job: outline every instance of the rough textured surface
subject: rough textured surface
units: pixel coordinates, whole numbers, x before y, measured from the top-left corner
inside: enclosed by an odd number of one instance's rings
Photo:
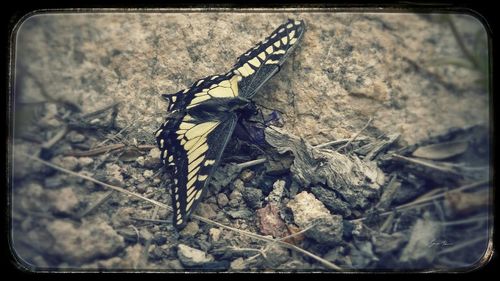
[[[179,258],[183,265],[191,267],[199,266],[213,261],[213,257],[210,255],[208,255],[204,252],[197,249],[195,249],[183,244],[179,244],[181,245],[178,245],[178,251],[177,251]]]
[[[19,50],[20,66],[35,76],[22,78],[23,99],[35,99],[41,90],[31,86],[37,79],[51,95],[77,101],[85,111],[119,100],[123,101],[117,122],[122,127],[133,124],[140,139],[151,135],[163,119],[165,104],[160,100],[159,93],[175,92],[202,77],[227,71],[238,56],[266,36],[276,26],[290,17],[304,19],[307,29],[301,48],[293,54],[276,78],[269,82],[256,97],[257,103],[264,104],[288,113],[284,121],[286,129],[309,140],[314,144],[334,139],[350,137],[370,116],[374,116],[373,127],[381,131],[400,130],[404,141],[411,143],[453,126],[459,126],[488,120],[488,96],[478,94],[478,85],[469,82],[480,76],[476,71],[445,65],[430,64],[435,59],[463,56],[448,27],[439,21],[439,16],[423,16],[408,14],[299,13],[267,14],[254,13],[116,14],[97,14],[37,15],[24,22],[19,33]],[[478,21],[468,16],[456,17],[462,32],[473,32],[482,28]],[[437,75],[437,81],[429,81],[429,75]]]
[[[266,141],[274,147],[281,153],[292,152],[294,157],[293,164],[290,169],[295,180],[304,186],[308,186],[312,184],[325,184],[330,188],[341,194],[346,202],[350,204],[352,208],[367,208],[369,199],[376,196],[380,187],[385,181],[384,173],[377,166],[375,162],[369,161],[363,161],[357,157],[342,154],[330,149],[315,148],[307,141],[278,128],[266,128]]]
[[[267,205],[263,208],[256,210],[257,221],[259,228],[260,232],[265,235],[270,235],[276,238],[280,238],[287,235],[287,229],[285,224],[279,215],[279,210],[276,205],[271,203]]]
[[[441,231],[440,225],[436,222],[431,220],[425,219],[419,219],[412,228],[410,237],[408,243],[405,248],[404,248],[400,257],[400,261],[405,262],[415,262],[421,259],[432,259],[436,256],[433,254],[429,254],[429,252],[433,252],[437,250],[441,241],[438,241],[438,238]]]
[[[294,222],[300,227],[305,228],[311,225],[311,224],[314,219],[324,218],[328,218],[332,215],[330,213],[320,201],[315,198],[313,194],[308,193],[305,191],[296,195],[296,197],[287,204],[287,207],[291,209],[294,217]]]
[[[179,259],[177,245],[181,243],[217,256],[217,262],[202,263],[204,267],[230,268],[229,261],[233,270],[325,270],[316,261],[295,253],[290,257],[279,250],[271,251],[275,260],[267,261],[261,257],[250,260],[249,254],[228,250],[228,245],[254,249],[262,247],[252,239],[230,232],[216,232],[200,222],[195,236],[180,236],[170,224],[157,224],[138,221],[131,218],[151,218],[154,210],[149,203],[114,193],[85,218],[89,222],[68,222],[72,216],[100,200],[108,190],[89,182],[60,173],[37,162],[29,161],[17,151],[37,156],[44,155],[41,145],[52,139],[75,113],[62,105],[69,102],[75,104],[85,114],[117,102],[116,131],[71,131],[52,147],[52,161],[75,171],[125,188],[170,205],[170,194],[165,191],[165,178],[156,173],[160,166],[158,149],[153,149],[131,162],[123,162],[112,153],[77,159],[60,154],[72,150],[89,150],[106,144],[117,143],[154,145],[153,133],[164,120],[167,104],[159,94],[177,92],[203,76],[226,72],[240,55],[289,17],[306,21],[307,30],[300,46],[288,59],[276,76],[268,82],[254,98],[256,103],[283,112],[284,129],[314,145],[352,137],[373,117],[373,121],[359,137],[378,138],[383,134],[400,133],[398,145],[413,144],[451,128],[481,123],[488,125],[489,97],[483,84],[475,82],[486,75],[477,69],[458,66],[454,61],[465,58],[449,27],[439,15],[383,13],[313,13],[299,10],[285,12],[229,12],[50,14],[32,16],[20,25],[15,37],[14,110],[15,119],[12,167],[12,226],[13,248],[18,256],[32,265],[45,268],[148,268],[164,270],[184,270]],[[215,205],[238,212],[243,202],[236,194],[231,202],[215,197],[222,192],[228,196],[235,190],[244,195],[243,182],[254,176],[241,174],[236,165],[226,165],[218,168],[206,198],[196,213],[231,226],[258,233],[253,214],[233,219]],[[351,247],[352,241],[334,259],[343,265],[361,268],[374,262],[373,253],[397,252],[399,243],[381,246],[383,239],[371,242],[364,237],[362,242]],[[466,46],[477,51],[485,50],[486,36],[480,22],[469,16],[453,16]],[[293,180],[280,199],[284,204],[305,188]],[[308,250],[319,254],[329,252],[325,246],[308,239]],[[290,163],[275,161],[275,176],[289,171]],[[142,235],[146,230],[154,236],[151,247],[144,250]],[[155,219],[170,220],[171,211],[160,209]],[[313,190],[314,194],[332,210],[328,196],[323,197]],[[412,227],[406,219],[397,220],[399,228]],[[264,194],[270,191],[273,183],[285,178],[271,178]],[[427,248],[423,243],[412,242],[412,249]],[[90,121],[97,124],[104,121],[96,117]],[[354,229],[349,237],[359,238]],[[414,256],[406,255],[409,261],[415,261]],[[321,206],[316,199],[311,206]],[[143,261],[144,251],[150,255]]]
[[[331,212],[333,214],[338,214],[346,217],[351,215],[351,209],[347,203],[338,198],[334,191],[320,186],[311,186],[311,191],[317,199],[323,203]]]
[[[72,223],[61,220],[57,220],[47,225],[47,232],[51,235],[53,243],[50,248],[50,252],[60,258],[72,263],[79,263],[87,261],[99,256],[105,256],[109,257],[114,255],[117,250],[121,249],[124,245],[123,237],[117,234],[113,228],[105,221],[84,221],[81,226],[76,227]]]
[[[273,183],[273,188],[272,190],[266,198],[266,201],[270,203],[277,204],[279,205],[281,201],[283,194],[285,186],[285,181],[281,180],[280,180]]]

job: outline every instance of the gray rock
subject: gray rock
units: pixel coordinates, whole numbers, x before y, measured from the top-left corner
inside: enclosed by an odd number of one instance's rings
[[[178,246],[178,250],[177,252],[179,259],[184,266],[191,267],[198,267],[211,262],[215,260],[214,259],[213,256],[197,249],[195,249],[183,244],[179,244]]]
[[[83,220],[83,222],[79,227],[70,222],[62,220],[55,220],[47,225],[47,231],[52,236],[54,243],[50,250],[47,254],[53,255],[74,265],[89,261],[97,257],[112,257],[116,252],[124,247],[124,240],[122,236],[118,235],[114,229],[105,221],[100,219],[91,221]]]
[[[337,215],[331,215],[333,216],[318,218],[311,222],[317,225],[305,233],[305,236],[309,237],[313,239],[322,244],[331,246],[340,243],[342,240],[343,228],[342,217]]]
[[[278,266],[277,269],[279,269],[285,271],[292,271],[290,272],[299,271],[303,271],[311,269],[311,266],[307,263],[297,260],[290,260]]]
[[[72,143],[80,143],[84,141],[85,141],[86,138],[85,135],[78,133],[74,131],[70,131],[67,135],[68,140]]]
[[[82,157],[78,158],[79,160],[79,164],[81,167],[85,167],[89,166],[94,163],[94,159],[93,159],[89,157]]]
[[[146,179],[148,179],[152,177],[154,173],[152,170],[145,170],[143,173],[143,177]]]
[[[321,218],[328,218],[331,216],[330,213],[323,204],[323,203],[316,199],[313,194],[303,191],[295,196],[295,198],[288,203],[286,207],[290,208],[293,214],[295,223],[302,228],[308,227],[314,219]]]
[[[233,184],[232,186],[232,190],[235,191],[239,191],[240,193],[244,191],[245,188],[244,183],[242,180],[238,179],[236,179]]]
[[[62,157],[59,156],[52,158],[51,161],[53,164],[64,168],[70,170],[76,170],[79,165],[79,161],[76,157],[70,156]]]
[[[199,229],[198,223],[194,221],[189,221],[191,222],[188,222],[184,228],[184,229],[181,230],[179,234],[184,237],[193,237],[198,233]]]
[[[124,237],[125,242],[136,243],[139,241],[138,233],[134,228],[130,227],[125,227],[127,228],[118,229],[117,232],[120,235]]]
[[[229,201],[229,206],[233,208],[238,208],[240,205],[240,201],[237,200],[237,199],[233,199]]]
[[[64,182],[65,175],[63,176],[59,175],[55,175],[50,177],[45,178],[44,183],[44,187],[49,189],[54,188],[56,188],[62,186]]]
[[[255,176],[255,172],[249,169],[244,169],[240,174],[240,178],[243,182],[247,183],[251,181]]]
[[[177,259],[175,260],[168,260],[164,262],[165,266],[166,269],[177,270],[183,270],[184,268],[181,262]]]
[[[164,245],[167,241],[167,239],[166,235],[159,231],[157,232],[155,232],[153,236],[153,242],[158,245]]]
[[[286,262],[290,259],[290,255],[288,250],[284,248],[277,245],[272,245],[267,249],[266,254],[267,258],[265,259],[265,263],[266,267],[271,268],[275,268],[282,264]]]
[[[248,206],[251,208],[255,209],[263,207],[262,206],[262,190],[255,188],[254,188],[248,187],[250,188],[245,188],[243,192],[243,198]]]
[[[243,197],[242,193],[238,190],[235,190],[230,194],[229,199],[232,200],[241,201]]]
[[[352,267],[355,268],[361,269],[365,268],[370,264],[379,260],[378,257],[375,256],[373,252],[373,245],[368,241],[356,241],[355,243],[355,247],[352,247],[351,252],[351,257]]]
[[[107,182],[113,185],[116,185],[120,187],[124,185],[124,181],[123,177],[121,173],[122,169],[119,165],[115,164],[111,164],[107,163],[105,167]]]
[[[331,262],[340,266],[351,267],[352,267],[352,262],[347,248],[343,246],[337,246],[332,249],[325,254],[323,258]]]
[[[215,212],[210,204],[202,203],[201,202],[198,206],[196,211],[195,212],[196,214],[209,219],[213,218],[217,216],[217,213]]]
[[[74,192],[72,187],[68,187],[57,190],[50,190],[46,192],[47,201],[50,206],[51,210],[55,212],[68,213],[68,214],[75,210],[79,206],[79,201]]]
[[[139,233],[140,240],[144,243],[149,240],[153,239],[153,235],[148,229],[144,228],[140,230]]]
[[[216,228],[212,228],[209,230],[209,234],[212,241],[217,242],[220,238],[221,233],[222,231],[220,229]]]
[[[248,268],[248,265],[245,260],[241,257],[232,261],[230,265],[230,269],[233,271],[242,271]]]
[[[221,188],[229,185],[233,181],[237,182],[242,180],[235,180],[239,174],[240,170],[235,164],[227,164],[229,165],[224,165],[217,168],[217,169],[213,175],[211,182],[211,183],[215,188],[216,193],[219,193],[220,189]]]
[[[324,243],[328,245],[334,245],[340,242],[342,239],[343,230],[342,217],[337,215],[332,216],[322,203],[311,194],[304,191],[305,192],[300,193],[291,201],[287,205],[292,211],[295,223],[301,228],[305,228],[313,224],[317,225],[305,233],[305,236],[309,237],[320,243]]]
[[[270,194],[266,197],[266,201],[270,203],[274,203],[279,204],[281,201],[285,187],[285,181],[281,180],[279,180],[273,183],[273,189]]]
[[[217,202],[219,206],[220,207],[222,208],[226,206],[229,202],[229,200],[225,193],[219,193],[217,197]]]
[[[157,148],[152,148],[149,153],[145,158],[143,162],[143,166],[148,169],[154,169],[158,167],[162,164],[160,158],[160,150]]]
[[[236,210],[237,211],[230,210],[232,211],[227,211],[227,213],[231,218],[236,219],[250,219],[251,216],[252,218],[253,213],[249,210],[245,208],[244,209]]]

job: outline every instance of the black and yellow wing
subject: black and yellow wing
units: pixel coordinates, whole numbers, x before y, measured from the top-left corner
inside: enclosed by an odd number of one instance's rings
[[[203,197],[209,182],[219,162],[225,147],[230,138],[237,120],[236,114],[231,112],[219,117],[221,119],[203,120],[189,114],[184,115],[183,118],[173,119],[163,124],[156,134],[157,140],[159,144],[161,152],[161,160],[166,165],[171,165],[173,169],[174,187],[172,191],[173,212],[173,219],[175,227],[182,228],[187,221],[187,219],[194,210]]]
[[[239,94],[242,97],[249,98],[253,97],[260,87],[278,72],[281,66],[289,55],[296,47],[302,38],[305,28],[304,22],[290,19],[287,22],[279,26],[273,33],[244,54],[238,58],[238,60],[233,69],[241,74],[243,78],[239,84],[240,89]]]
[[[174,227],[181,228],[185,225],[190,215],[203,197],[212,176],[219,163],[224,150],[232,134],[239,115],[248,104],[250,99],[266,81],[276,74],[286,58],[302,37],[304,30],[304,25],[302,21],[290,20],[278,28],[267,38],[238,58],[237,62],[227,74],[210,76],[196,81],[189,88],[176,93],[163,95],[169,102],[167,119],[156,132],[156,140],[161,152],[161,159],[164,164],[171,167],[173,171],[174,185],[172,193]]]

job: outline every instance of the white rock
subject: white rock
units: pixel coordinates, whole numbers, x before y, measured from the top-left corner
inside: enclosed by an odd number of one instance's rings
[[[183,265],[188,266],[198,266],[207,263],[212,262],[214,259],[212,255],[207,254],[201,250],[195,249],[183,244],[179,244],[178,246],[178,250],[177,252],[179,259]]]
[[[291,209],[294,216],[294,220],[297,225],[302,228],[308,226],[314,219],[323,218],[330,218],[331,216],[330,212],[326,208],[323,203],[315,198],[313,194],[304,191],[296,195],[296,197],[287,204],[287,207]]]

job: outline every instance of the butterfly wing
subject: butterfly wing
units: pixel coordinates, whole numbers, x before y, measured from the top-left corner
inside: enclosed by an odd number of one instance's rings
[[[162,162],[173,167],[174,173],[174,185],[172,190],[173,214],[173,223],[175,227],[180,228],[184,227],[188,218],[205,194],[208,184],[213,174],[215,169],[218,165],[223,152],[230,138],[237,120],[236,114],[229,112],[210,120],[200,119],[185,113],[182,117],[173,117],[174,119],[168,122],[157,131],[157,141],[160,147]]]
[[[239,83],[239,96],[246,98],[252,98],[265,82],[266,82],[279,71],[281,66],[289,55],[296,47],[301,39],[305,30],[305,26],[303,21],[290,20],[278,27],[271,35],[241,56],[239,58],[232,70],[241,75],[242,79]]]
[[[265,82],[278,72],[280,67],[302,37],[305,27],[303,21],[289,21],[280,26],[266,39],[240,57],[230,72],[222,76],[217,75],[198,80],[188,89],[172,94],[164,95],[165,99],[169,100],[169,114],[166,121],[156,133],[156,140],[160,148],[162,161],[165,165],[172,166],[174,173],[174,186],[172,192],[173,210],[173,224],[178,228],[184,227],[188,218],[203,197],[215,169],[232,134],[238,117],[234,110],[248,102]]]

